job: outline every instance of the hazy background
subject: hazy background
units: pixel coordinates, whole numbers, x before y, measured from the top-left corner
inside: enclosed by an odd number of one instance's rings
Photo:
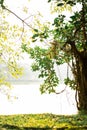
[[[18,114],[41,113],[45,113],[62,114],[74,114],[77,112],[75,100],[75,91],[74,91],[67,87],[66,88],[65,92],[62,93],[57,95],[55,94],[43,94],[42,96],[39,90],[40,84],[44,82],[43,81],[42,79],[38,79],[38,72],[32,72],[32,71],[30,66],[32,62],[33,61],[28,59],[29,57],[27,54],[23,60],[22,59],[20,63],[24,68],[24,75],[18,79],[15,79],[8,75],[8,81],[12,83],[13,88],[10,90],[9,91],[10,95],[10,99],[8,101],[8,99],[5,94],[5,93],[1,91],[0,94],[0,114],[8,115],[9,114]],[[62,82],[63,78],[65,77],[67,72],[67,67],[65,63],[64,65],[63,65],[59,67],[56,66],[56,70],[61,82],[59,83],[62,83],[58,85],[57,90],[59,92],[65,88],[65,86]],[[5,67],[5,65],[2,65],[2,69],[4,66],[4,70],[8,70]],[[70,74],[71,76],[71,73]]]

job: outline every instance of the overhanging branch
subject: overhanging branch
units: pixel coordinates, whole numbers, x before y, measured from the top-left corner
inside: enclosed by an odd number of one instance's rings
[[[6,9],[5,5],[3,9],[7,10],[9,12],[19,19],[20,21],[26,25],[33,30],[35,29],[24,20],[11,10],[7,8]]]

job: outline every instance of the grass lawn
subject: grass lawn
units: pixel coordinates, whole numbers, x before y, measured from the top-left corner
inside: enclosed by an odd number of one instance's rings
[[[69,116],[61,115],[45,114],[32,114],[26,115],[28,114],[24,115],[25,114],[21,115],[17,115],[3,116],[1,114],[0,119],[0,130],[34,130],[32,129],[39,130],[47,130],[45,129],[50,130],[87,130],[87,116],[85,115],[80,114],[76,115]]]

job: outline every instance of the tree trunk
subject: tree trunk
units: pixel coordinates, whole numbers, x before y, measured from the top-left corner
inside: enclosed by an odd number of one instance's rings
[[[67,42],[71,45],[71,51],[74,58],[73,63],[73,70],[74,70],[73,72],[76,84],[76,90],[77,94],[76,92],[77,96],[76,95],[77,100],[76,98],[77,106],[78,110],[87,112],[87,52],[85,50],[81,52],[77,50],[75,43],[76,42],[71,41]]]
[[[75,79],[77,84],[77,88],[76,88],[78,95],[78,100],[77,104],[78,110],[87,112],[87,53],[80,53],[82,54],[77,56],[79,57],[75,57],[76,63],[76,72]]]

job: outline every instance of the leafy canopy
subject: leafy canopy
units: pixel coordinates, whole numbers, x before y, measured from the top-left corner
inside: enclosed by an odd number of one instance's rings
[[[44,42],[49,46],[45,48],[43,47],[27,48],[24,44],[22,47],[30,56],[35,61],[32,66],[32,70],[34,71],[38,71],[40,72],[39,77],[43,77],[44,78],[44,82],[41,86],[41,88],[40,88],[42,93],[47,91],[50,92],[55,92],[55,87],[58,85],[59,81],[57,74],[57,73],[55,70],[55,64],[58,65],[60,65],[64,63],[67,63],[70,67],[72,71],[72,72],[76,72],[75,67],[73,71],[74,61],[75,56],[74,54],[78,52],[80,53],[87,50],[87,25],[86,20],[87,22],[87,16],[86,11],[87,13],[87,7],[86,0],[60,0],[62,1],[54,0],[48,0],[48,3],[52,3],[51,6],[51,12],[57,13],[56,14],[56,18],[55,16],[53,23],[48,24],[47,22],[43,24],[43,25],[37,22],[38,28],[35,27],[32,38],[32,42],[38,42],[36,43],[43,42]],[[71,88],[76,89],[76,83],[74,77],[72,80],[68,75],[64,80],[65,84],[70,86]],[[79,10],[73,11],[73,8],[77,8],[74,6],[78,6],[78,4],[81,8]],[[68,14],[67,15],[71,13],[71,14],[67,21],[67,17],[65,14],[68,10]]]

